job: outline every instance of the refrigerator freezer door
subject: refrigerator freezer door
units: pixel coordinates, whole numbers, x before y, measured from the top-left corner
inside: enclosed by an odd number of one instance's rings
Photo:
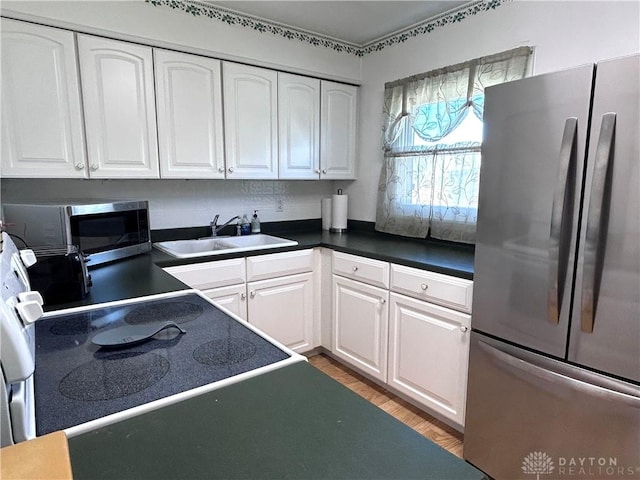
[[[640,55],[598,63],[593,104],[592,129],[586,175],[583,222],[579,251],[574,308],[569,346],[569,360],[617,376],[640,382],[640,110]]]
[[[464,458],[494,478],[510,480],[540,478],[637,478],[640,474],[640,387],[608,378],[579,368],[496,341],[472,331],[464,449]]]
[[[560,358],[565,357],[576,242],[575,230],[578,223],[578,213],[593,75],[593,65],[534,77],[486,88],[478,225],[474,272],[473,328]]]

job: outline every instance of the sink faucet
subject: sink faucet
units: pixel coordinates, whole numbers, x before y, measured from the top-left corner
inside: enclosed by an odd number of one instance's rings
[[[211,235],[212,237],[216,237],[218,232],[226,226],[230,224],[232,222],[240,218],[239,214],[235,216],[230,219],[222,225],[220,226],[216,225],[219,218],[219,214],[216,214],[212,221],[210,222],[211,230]]]

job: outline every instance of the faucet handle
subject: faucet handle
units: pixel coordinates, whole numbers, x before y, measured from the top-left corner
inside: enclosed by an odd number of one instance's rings
[[[219,214],[216,214],[213,219],[210,223],[211,226],[217,226],[217,222],[219,217]]]

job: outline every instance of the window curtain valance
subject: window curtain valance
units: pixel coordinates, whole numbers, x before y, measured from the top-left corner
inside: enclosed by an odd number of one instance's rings
[[[424,239],[429,233],[433,238],[466,243],[475,243],[481,145],[479,139],[467,139],[462,128],[449,138],[445,138],[459,127],[470,113],[482,122],[484,106],[484,88],[525,77],[532,50],[529,46],[512,50],[398,80],[385,84],[383,111],[383,148],[385,157],[380,177],[376,218],[376,231]],[[452,137],[463,137],[453,142]]]
[[[490,86],[524,77],[532,49],[528,47],[520,47],[512,50],[394,81],[385,84],[385,93],[383,115],[384,149],[386,153],[400,153],[411,150],[411,146],[399,140],[399,133],[407,126],[426,142],[435,142],[445,137],[461,124],[471,109],[480,121],[483,117],[484,101],[484,88]]]

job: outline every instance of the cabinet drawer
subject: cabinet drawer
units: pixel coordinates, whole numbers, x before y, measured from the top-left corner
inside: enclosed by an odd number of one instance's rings
[[[253,281],[266,279],[286,275],[296,274],[313,271],[313,249],[303,250],[249,257],[246,259],[247,267],[247,281]]]
[[[404,266],[391,264],[391,291],[399,293],[464,312],[471,313],[473,282],[468,280]]]
[[[339,275],[380,287],[385,288],[389,288],[389,263],[339,252],[333,252],[333,273]]]
[[[233,259],[170,267],[165,268],[164,270],[189,286],[195,288],[203,290],[236,284],[244,283],[246,278],[245,258]]]

